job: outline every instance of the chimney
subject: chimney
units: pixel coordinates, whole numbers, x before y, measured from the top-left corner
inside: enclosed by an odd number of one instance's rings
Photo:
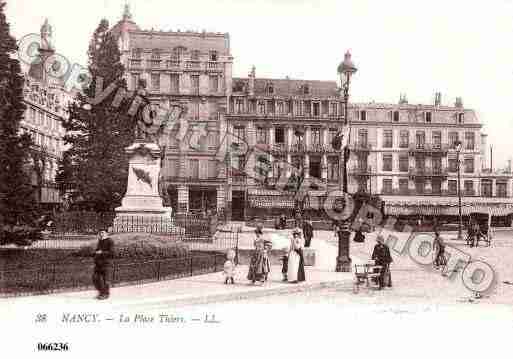
[[[435,94],[435,98],[434,105],[437,107],[441,106],[441,92],[436,92]]]
[[[463,108],[463,102],[461,97],[456,97],[455,104],[453,105],[457,108]]]
[[[250,96],[254,96],[255,85],[256,67],[252,65],[252,69],[249,75],[248,76],[249,81],[249,86],[248,93]]]

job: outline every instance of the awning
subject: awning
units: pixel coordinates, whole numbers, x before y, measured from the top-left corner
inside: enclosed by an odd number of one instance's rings
[[[438,216],[446,215],[449,216],[456,216],[459,214],[458,203],[442,204],[398,203],[391,203],[387,202],[385,205],[385,214],[398,216],[399,215],[415,215]],[[513,213],[513,204],[509,203],[481,203],[477,204],[473,203],[462,203],[461,215],[469,215],[475,213],[490,214],[493,216],[505,216]]]

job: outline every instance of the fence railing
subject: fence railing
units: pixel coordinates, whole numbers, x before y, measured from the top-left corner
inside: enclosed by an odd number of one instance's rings
[[[67,264],[59,262],[43,263],[25,268],[13,268],[0,270],[0,296],[12,296],[41,294],[59,291],[81,290],[93,288],[92,279],[94,264],[92,259],[84,262]],[[114,286],[152,282],[163,280],[174,279],[221,271],[226,255],[219,253],[206,253],[187,257],[149,261],[127,262],[113,262],[108,271],[109,282]]]

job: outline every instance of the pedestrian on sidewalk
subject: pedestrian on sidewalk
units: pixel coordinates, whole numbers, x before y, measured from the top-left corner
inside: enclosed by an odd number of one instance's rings
[[[282,270],[283,280],[281,281],[287,282],[288,280],[287,273],[288,275],[288,260],[289,248],[285,248],[283,251],[283,254],[281,258],[282,264]]]
[[[269,272],[269,268],[267,264],[266,257],[264,240],[261,233],[258,229],[254,232],[256,233],[256,238],[254,242],[254,250],[251,255],[248,274],[247,279],[251,281],[253,284],[258,281],[263,283],[265,280]]]
[[[230,284],[228,283],[234,284],[235,268],[236,268],[235,259],[235,251],[231,249],[227,251],[227,259],[225,263],[224,262],[223,270],[225,277],[225,284]]]
[[[114,244],[106,231],[102,230],[99,234],[99,238],[96,250],[94,256],[94,264],[95,262],[93,277],[92,276],[93,283],[99,294],[98,293],[97,299],[101,300],[109,298],[110,292],[108,278],[111,267],[111,260],[113,256]]]
[[[293,236],[288,257],[288,267],[287,273],[288,281],[292,283],[296,283],[301,282],[306,280],[305,276],[304,261],[301,236],[301,230],[297,227],[293,232]]]
[[[445,246],[443,240],[440,235],[439,232],[435,232],[434,244],[434,248],[436,255],[434,263],[436,268],[437,268],[446,264],[445,254],[444,256]]]
[[[311,221],[309,220],[304,220],[302,230],[303,228],[303,234],[305,241],[305,248],[309,248],[311,244],[311,241],[313,237],[314,232],[313,231],[313,226]]]
[[[393,261],[388,246],[384,242],[384,238],[382,235],[378,235],[376,239],[377,243],[374,248],[371,259],[375,260],[375,265],[381,266],[380,273],[378,279],[379,289],[382,289],[385,285],[392,288],[392,283],[390,269],[390,263]]]

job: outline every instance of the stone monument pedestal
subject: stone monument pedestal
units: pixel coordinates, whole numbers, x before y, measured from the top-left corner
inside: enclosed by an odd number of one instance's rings
[[[163,206],[163,201],[159,194],[158,187],[158,182],[161,163],[161,151],[158,145],[155,143],[144,141],[137,141],[126,149],[126,153],[130,156],[127,191],[122,201],[122,206],[115,209],[116,215],[111,232],[171,232],[173,228],[176,228],[173,223],[171,215],[171,208]]]

